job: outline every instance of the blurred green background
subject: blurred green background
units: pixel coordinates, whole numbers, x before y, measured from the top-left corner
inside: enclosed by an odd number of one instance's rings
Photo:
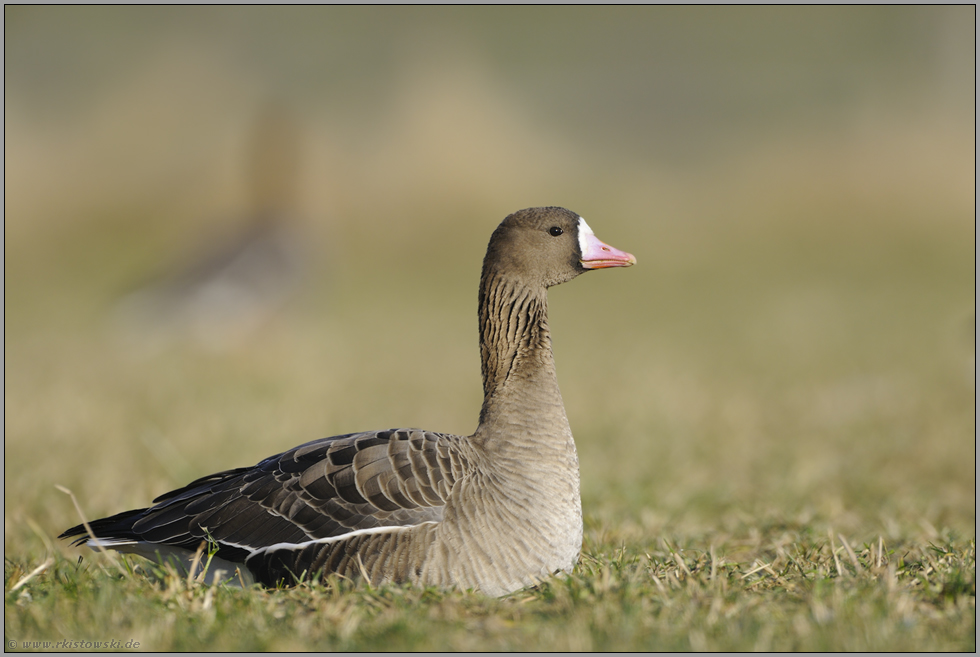
[[[475,292],[487,238],[504,215],[531,205],[563,205],[585,216],[601,239],[638,256],[636,268],[591,274],[551,292],[551,318],[559,379],[580,453],[588,541],[656,542],[661,532],[705,531],[767,518],[833,525],[860,541],[948,529],[975,536],[975,7],[384,7],[5,7],[5,418],[5,547],[8,553],[42,548],[29,520],[51,537],[78,520],[55,483],[73,488],[90,518],[137,507],[196,476],[250,463],[310,439],[349,431],[409,426],[467,434],[475,428],[481,396]],[[302,273],[285,300],[246,331],[237,325],[205,345],[176,329],[151,345],[113,320],[120,297],[241,226],[269,187],[306,247]],[[278,107],[296,141],[287,165],[253,145],[267,108]]]

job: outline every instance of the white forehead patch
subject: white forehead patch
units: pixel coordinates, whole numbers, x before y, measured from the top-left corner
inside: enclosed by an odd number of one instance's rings
[[[584,254],[587,250],[586,246],[587,244],[586,240],[587,236],[594,236],[594,233],[581,215],[579,218],[578,237],[580,248],[580,252]]]

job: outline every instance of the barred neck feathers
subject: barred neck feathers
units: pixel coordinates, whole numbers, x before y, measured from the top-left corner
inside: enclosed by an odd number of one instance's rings
[[[539,385],[553,383],[554,392],[557,393],[547,314],[547,296],[544,288],[534,289],[490,271],[481,284],[479,317],[480,323],[481,367],[483,376],[484,402],[480,417],[481,424],[489,419],[494,401],[509,387],[520,387],[533,381]],[[545,375],[546,381],[539,381],[541,373]]]

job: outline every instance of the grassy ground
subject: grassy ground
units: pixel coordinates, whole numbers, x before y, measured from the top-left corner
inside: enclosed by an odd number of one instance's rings
[[[464,433],[472,430],[480,396],[473,291],[480,254],[476,239],[457,280],[442,281],[438,266],[356,279],[346,267],[328,292],[318,283],[249,345],[224,353],[202,352],[185,345],[136,356],[119,347],[96,318],[68,312],[97,297],[92,288],[65,283],[34,314],[60,316],[69,328],[45,322],[8,334],[6,373],[5,637],[6,641],[135,640],[149,650],[329,649],[698,650],[973,650],[975,645],[975,477],[969,245],[912,225],[882,233],[870,230],[835,245],[821,230],[775,234],[772,227],[755,228],[756,239],[722,234],[703,240],[700,260],[654,256],[684,247],[680,237],[664,228],[659,247],[645,239],[654,229],[622,227],[594,217],[597,232],[611,243],[637,251],[641,263],[631,270],[595,273],[552,291],[552,321],[559,374],[582,462],[586,536],[581,562],[573,574],[497,601],[459,592],[359,588],[338,582],[277,592],[212,589],[131,561],[120,570],[104,557],[54,544],[53,536],[78,520],[70,499],[53,486],[70,486],[90,518],[145,504],[154,496],[201,474],[248,463],[315,436],[407,424]]]
[[[585,555],[574,573],[499,600],[466,593],[392,587],[369,589],[333,579],[282,591],[239,590],[190,582],[174,573],[73,562],[58,556],[41,579],[7,594],[6,640],[9,648],[54,648],[35,641],[139,641],[139,649],[169,651],[346,650],[493,651],[646,650],[969,651],[975,648],[975,541],[958,537],[852,546],[844,537],[814,536],[809,528],[775,523],[740,527],[735,534],[685,535],[690,547],[671,544],[665,536],[660,545],[614,547],[594,529],[588,532]],[[21,570],[8,564],[8,582],[20,578]]]
[[[142,55],[179,28],[148,19],[132,59],[84,49],[71,15],[30,33],[32,11],[11,12],[12,73],[7,115],[4,270],[4,638],[7,649],[57,649],[56,642],[139,642],[139,650],[975,650],[976,429],[975,344],[975,150],[972,87],[957,110],[958,50],[931,51],[916,26],[932,12],[836,8],[831,14],[741,15],[752,37],[698,12],[572,20],[554,32],[548,12],[488,27],[476,16],[464,38],[487,44],[484,59],[421,16],[403,42],[372,31],[368,14],[355,32],[319,13],[327,39],[302,16],[259,27],[239,50],[187,32],[160,54]],[[53,537],[79,520],[66,486],[90,519],[146,505],[154,496],[211,472],[250,464],[307,440],[351,431],[406,426],[469,434],[481,402],[475,291],[487,238],[505,213],[540,204],[563,204],[584,215],[601,238],[639,258],[630,270],[594,272],[550,291],[550,307],[558,376],[581,461],[585,540],[576,571],[499,600],[462,592],[366,587],[335,581],[277,591],[213,588],[153,567],[67,547]],[[278,316],[220,351],[184,339],[151,347],[118,332],[110,319],[118,295],[201,237],[228,227],[246,202],[232,133],[244,132],[253,76],[269,75],[305,109],[308,160],[298,200],[312,258],[303,285]],[[374,34],[375,40],[347,39],[383,77],[329,67],[347,34]],[[92,43],[118,44],[121,33],[99,14],[91,18]],[[34,54],[47,37],[53,62],[63,43],[67,69]],[[961,21],[951,8],[935,33],[957,35]],[[267,72],[236,69],[239,56],[266,62]],[[70,86],[77,74],[104,84]],[[560,48],[579,42],[581,62]],[[407,35],[394,17],[385,29]],[[368,86],[368,107],[353,103]]]

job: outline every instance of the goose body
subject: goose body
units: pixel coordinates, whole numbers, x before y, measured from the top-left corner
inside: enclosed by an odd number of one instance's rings
[[[479,295],[479,319],[484,399],[477,430],[469,437],[412,429],[364,432],[315,440],[264,460],[254,466],[215,473],[156,498],[152,507],[129,511],[90,523],[94,539],[81,524],[66,531],[60,537],[157,559],[174,556],[187,564],[205,537],[218,546],[212,565],[247,581],[276,586],[321,573],[368,579],[374,585],[389,582],[480,590],[489,595],[502,595],[529,586],[575,564],[583,541],[578,458],[557,382],[547,318],[547,288],[571,279],[589,269],[633,265],[635,257],[599,242],[580,215],[554,207],[522,210],[507,217],[493,233],[484,262]]]

